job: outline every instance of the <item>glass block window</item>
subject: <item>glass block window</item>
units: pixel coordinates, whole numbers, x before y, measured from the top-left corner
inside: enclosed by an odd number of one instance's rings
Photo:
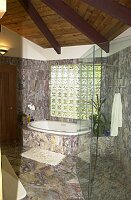
[[[94,95],[94,102],[96,99],[96,95],[97,93],[100,97],[101,78],[101,65],[95,65],[94,68],[94,75],[93,73],[93,67],[92,65],[82,64],[80,68],[80,89],[78,95],[79,96],[78,117],[76,118],[83,119],[88,119],[89,117],[92,113],[92,107],[91,100],[93,97],[93,93]],[[94,89],[93,86],[93,80],[94,82]],[[94,76],[94,79],[93,77]]]
[[[79,119],[87,119],[89,116],[91,112],[91,105],[88,105],[88,101],[92,99],[93,74],[93,67],[88,65],[80,64],[74,65],[76,64],[71,64],[66,65],[56,66],[51,66],[50,90],[51,92],[51,116],[58,117],[68,118]],[[100,93],[101,71],[101,66],[96,66],[95,69],[95,93]]]

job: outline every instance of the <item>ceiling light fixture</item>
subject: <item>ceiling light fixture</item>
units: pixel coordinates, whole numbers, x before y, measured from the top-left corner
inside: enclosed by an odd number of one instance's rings
[[[1,19],[6,11],[6,0],[0,0],[0,17]]]

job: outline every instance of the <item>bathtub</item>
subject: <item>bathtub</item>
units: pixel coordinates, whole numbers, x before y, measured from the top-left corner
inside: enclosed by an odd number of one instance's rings
[[[28,124],[28,128],[36,131],[45,132],[50,134],[59,135],[63,135],[68,136],[86,134],[88,132],[90,132],[88,125],[84,122],[85,123],[67,123],[69,122],[65,123],[66,122],[52,121],[47,120],[43,121],[35,121],[31,122]]]
[[[79,152],[82,152],[88,149],[90,145],[90,136],[91,136],[90,132],[91,132],[88,126],[86,121],[82,123],[81,122],[75,123],[69,123],[54,121],[44,120],[46,121],[37,121],[31,122],[29,123],[27,128],[23,127],[22,131],[23,137],[23,145],[29,147],[42,147],[43,149],[67,155],[71,155],[70,154],[74,155]]]

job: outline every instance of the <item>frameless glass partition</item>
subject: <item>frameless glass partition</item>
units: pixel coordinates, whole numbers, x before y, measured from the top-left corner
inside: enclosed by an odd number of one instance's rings
[[[91,131],[91,124],[92,108],[92,104],[91,100],[94,91],[93,86],[94,62],[93,64],[94,58],[94,49],[92,48],[89,53],[90,54],[88,58],[86,57],[81,58],[79,62],[80,62],[79,67],[80,78],[79,79],[80,84],[79,89],[78,110],[78,118],[77,122],[78,126],[78,141],[77,158],[76,167],[77,171],[77,175],[81,188],[83,195],[85,199],[86,200],[89,198],[90,194],[90,146],[92,134]]]
[[[100,48],[96,45],[94,45],[90,50],[86,52],[80,60],[80,79],[79,100],[79,113],[78,111],[79,117],[79,122],[77,122],[79,125],[79,129],[83,130],[83,127],[85,132],[81,135],[78,130],[79,135],[78,140],[77,162],[77,173],[78,177],[85,200],[90,199],[91,197],[93,181],[94,181],[94,176],[96,164],[96,160],[97,159],[92,156],[96,153],[97,146],[96,148],[97,142],[93,140],[96,139],[97,134],[96,132],[94,136],[94,125],[93,121],[97,122],[97,110],[96,105],[100,99],[101,93],[102,73],[102,69],[103,65],[106,61],[107,60],[102,58],[102,52]],[[86,123],[86,127],[85,129],[85,125]]]
[[[102,115],[102,102],[104,102],[104,101],[101,94],[102,92],[101,87],[103,80],[103,76],[102,76],[104,65],[105,67],[106,61],[106,53],[103,51],[96,45],[94,47],[94,59],[93,64],[94,62],[93,69],[93,83],[92,102],[92,119],[91,121],[92,135],[90,143],[90,176],[89,195],[89,200],[93,199],[92,198],[93,191],[94,186],[95,178],[97,163],[97,158],[99,153],[98,150],[98,138],[101,137],[102,137],[103,132],[103,128],[100,123],[100,122],[104,121],[104,117]],[[97,199],[97,197],[93,197],[95,199]]]
[[[81,137],[79,130],[77,158],[77,174],[85,200],[92,200],[125,199],[130,199],[129,195],[128,195],[131,185],[129,178],[131,175],[130,164],[131,158],[129,153],[130,133],[130,114],[131,110],[129,105],[130,101],[130,90],[131,92],[130,83],[131,74],[130,63],[131,59],[130,55],[131,49],[131,36],[120,38],[110,42],[110,50],[107,54],[96,45],[86,52],[80,60],[80,71],[79,108],[79,129],[85,128],[85,123],[88,128]],[[118,135],[114,137],[111,134],[111,122],[112,108],[114,96],[119,93],[120,94],[122,105],[122,126],[118,130]],[[121,181],[122,185],[119,185],[119,181]]]

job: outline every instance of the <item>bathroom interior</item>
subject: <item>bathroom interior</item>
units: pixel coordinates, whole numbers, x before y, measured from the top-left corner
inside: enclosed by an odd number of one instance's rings
[[[116,19],[110,17],[111,22],[116,28],[117,32],[110,31],[112,35],[112,39],[108,39],[110,43],[102,43],[94,41],[90,42],[83,37],[83,42],[79,32],[73,35],[70,29],[74,26],[69,26],[70,34],[70,38],[65,32],[65,37],[60,35],[60,42],[64,39],[63,47],[61,49],[61,55],[57,45],[52,48],[45,48],[41,47],[42,41],[38,30],[27,37],[27,27],[31,33],[36,24],[35,20],[30,13],[34,9],[32,7],[27,11],[26,2],[31,6],[33,4],[40,12],[45,11],[47,12],[44,17],[47,23],[52,16],[56,18],[56,13],[47,7],[50,1],[32,1],[24,1],[9,0],[7,3],[7,9],[0,21],[1,26],[0,37],[0,161],[1,165],[0,170],[0,200],[131,200],[131,105],[131,28],[124,23]],[[79,0],[73,1],[66,1],[66,5],[77,8],[74,12],[83,11],[78,14],[87,13],[93,9],[84,2]],[[124,0],[116,3],[125,8],[128,7],[131,16],[131,6],[129,1]],[[109,19],[103,11],[99,11],[100,19],[97,23]],[[56,19],[57,24],[63,22],[59,11]],[[19,21],[18,12],[21,17],[22,22]],[[96,12],[96,17],[98,13],[97,9],[91,12]],[[60,25],[58,31],[62,30]],[[63,2],[59,3],[62,7]],[[44,9],[42,6],[44,2]],[[17,10],[14,9],[16,5]]]

